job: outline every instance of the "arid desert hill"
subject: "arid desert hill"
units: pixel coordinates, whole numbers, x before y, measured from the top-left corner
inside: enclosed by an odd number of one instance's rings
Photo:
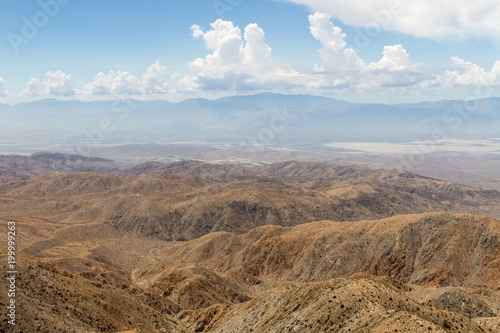
[[[227,232],[213,233],[194,240],[173,245],[157,258],[165,260],[165,265],[171,267],[173,261],[180,260],[186,264],[201,264],[212,271],[221,272],[229,271],[239,276],[250,275],[254,277],[277,278],[298,281],[318,281],[365,272],[373,275],[388,276],[403,283],[430,286],[482,286],[495,287],[500,286],[500,277],[497,270],[500,266],[500,240],[496,235],[500,233],[500,222],[489,218],[463,214],[434,213],[419,215],[402,215],[375,221],[363,221],[348,223],[326,221],[314,222],[291,227],[265,226],[254,229],[242,235],[235,235]],[[154,283],[146,278],[144,285]],[[165,270],[164,266],[154,271]]]
[[[489,218],[462,214],[426,213],[417,215],[402,215],[376,221],[342,222],[321,221],[290,227],[262,226],[240,235],[224,232],[212,233],[187,242],[168,242],[122,232],[106,224],[78,223],[54,223],[40,219],[18,219],[18,230],[25,230],[19,244],[24,244],[19,260],[19,332],[209,332],[400,332],[498,332],[500,322],[496,317],[500,312],[499,274],[500,222]],[[2,330],[8,332],[6,324],[2,322]]]
[[[242,233],[258,226],[269,225],[291,226],[318,220],[353,221],[388,217],[393,215],[437,211],[448,211],[495,215],[500,203],[500,192],[492,190],[483,190],[423,177],[406,172],[375,170],[356,166],[350,167],[325,164],[288,163],[268,166],[264,169],[277,176],[273,178],[253,176],[249,178],[217,180],[204,176],[157,174],[141,174],[133,176],[91,173],[74,173],[50,174],[26,180],[0,183],[2,194],[2,212],[15,214],[19,210],[27,216],[41,216],[54,222],[77,223],[96,221],[110,224],[120,230],[138,232],[144,235],[166,240],[180,240],[193,239],[211,232],[222,231]],[[194,164],[194,170],[204,169],[208,173],[220,166]],[[233,167],[237,170],[247,170],[239,166]]]
[[[3,332],[198,332],[500,332],[500,222],[490,217],[470,214],[494,212],[500,203],[500,192],[463,186],[405,172],[324,163],[290,162],[258,166],[215,164],[187,161],[172,163],[149,162],[132,168],[107,173],[58,171],[4,178],[0,185],[0,219],[5,226],[8,220],[16,221],[18,326],[11,328],[3,319],[0,328]],[[7,300],[5,293],[0,293],[0,307],[5,308]],[[6,261],[6,250],[1,248],[0,260]],[[7,290],[6,280],[1,280],[0,288]]]
[[[78,172],[89,172],[91,171],[105,173],[118,172],[120,169],[120,164],[108,159],[96,157],[87,157],[71,154],[40,152],[29,156],[13,155],[0,155],[0,182],[2,179],[15,178],[27,179],[49,173]]]

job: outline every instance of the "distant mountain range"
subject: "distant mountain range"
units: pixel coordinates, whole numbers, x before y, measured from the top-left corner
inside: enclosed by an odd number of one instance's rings
[[[318,142],[328,142],[332,140],[420,140],[433,138],[437,135],[441,138],[497,137],[500,120],[500,98],[491,98],[472,101],[442,101],[392,105],[351,103],[330,98],[308,95],[290,95],[263,93],[254,95],[226,97],[214,100],[202,99],[191,99],[176,103],[158,100],[152,101],[125,100],[121,101],[64,101],[47,99],[10,106],[0,105],[0,128],[5,135],[5,128],[12,130],[7,139],[17,134],[14,129],[24,129],[34,133],[40,131],[53,140],[54,133],[77,137],[84,133],[95,138],[102,136],[114,143],[137,143],[141,140],[156,142],[168,139],[222,141],[233,142],[237,140],[264,145],[277,145],[283,142],[291,143],[303,140]]]

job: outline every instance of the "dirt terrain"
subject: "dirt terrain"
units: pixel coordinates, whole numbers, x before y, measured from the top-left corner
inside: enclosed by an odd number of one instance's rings
[[[365,167],[293,162],[252,167],[189,163],[159,164],[155,162],[112,174],[89,172],[46,174],[25,179],[14,177],[0,184],[0,221],[5,227],[10,219],[17,222],[17,324],[13,329],[3,318],[0,328],[2,332],[338,332],[498,332],[500,328],[500,222],[491,217],[469,214],[498,204],[498,192],[480,190],[399,171],[374,170]],[[0,307],[6,308],[6,292],[0,294]],[[6,263],[6,250],[1,248],[1,260]],[[6,280],[1,280],[0,289],[7,290]]]
[[[448,211],[490,215],[495,217],[500,203],[500,192],[492,190],[483,190],[429,178],[402,171],[374,169],[360,166],[345,166],[327,163],[287,162],[257,167],[245,167],[237,165],[206,164],[188,161],[168,164],[147,163],[126,170],[121,174],[105,174],[92,172],[48,174],[24,180],[11,179],[0,184],[0,190],[4,193],[2,209],[3,213],[22,211],[23,216],[38,216],[53,221],[73,223],[97,222],[109,224],[120,230],[129,232],[134,231],[146,236],[166,240],[184,240],[197,238],[211,232],[223,231],[242,233],[263,225],[291,226],[318,220],[355,221],[363,219],[376,219],[402,214],[436,211]]]

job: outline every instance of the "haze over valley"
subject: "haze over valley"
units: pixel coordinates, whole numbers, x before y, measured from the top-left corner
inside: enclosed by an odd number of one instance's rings
[[[0,152],[27,155],[40,151],[69,153],[90,157],[94,156],[139,162],[154,159],[164,161],[191,159],[213,162],[228,161],[248,161],[256,163],[295,160],[331,161],[339,163],[361,163],[377,167],[404,169],[465,184],[488,188],[499,188],[500,174],[499,170],[500,142],[497,130],[500,125],[500,99],[493,98],[474,101],[449,101],[393,105],[348,103],[328,98],[302,95],[258,94],[249,96],[228,97],[216,100],[198,99],[175,103],[161,101],[145,102],[130,100],[103,102],[88,102],[45,100],[0,108],[3,120]],[[131,144],[145,144],[137,150]]]

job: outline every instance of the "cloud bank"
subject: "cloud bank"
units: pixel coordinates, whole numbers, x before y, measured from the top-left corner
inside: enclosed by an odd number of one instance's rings
[[[110,71],[106,74],[100,71],[94,78],[92,82],[85,83],[81,89],[74,89],[72,75],[63,72],[59,70],[54,72],[48,71],[45,75],[45,80],[33,77],[27,82],[25,90],[20,95],[27,98],[53,97],[68,97],[72,96],[83,97],[112,96],[116,97],[126,95],[131,95],[135,96],[153,94],[164,94],[168,92],[168,68],[157,61],[150,66],[146,70],[142,75],[140,79],[127,71]],[[0,80],[0,94],[1,94],[2,83]]]
[[[500,33],[500,2],[496,0],[481,0],[473,1],[463,0],[445,1],[423,0],[416,1],[406,0],[373,0],[369,1],[359,0],[344,1],[340,0],[285,0],[289,2],[306,6],[313,10],[330,14],[333,18],[337,19],[349,25],[373,29],[379,29],[389,31],[394,31],[413,36],[431,39],[443,39],[447,38],[460,39],[472,37],[490,38],[498,41]]]
[[[457,57],[452,57],[449,67],[442,73],[426,73],[424,65],[411,62],[411,55],[402,44],[386,45],[380,51],[380,59],[367,63],[346,42],[346,35],[341,28],[335,25],[330,14],[321,11],[309,15],[309,31],[318,44],[318,61],[312,64],[309,71],[299,71],[284,63],[277,63],[273,58],[271,46],[266,43],[264,30],[255,23],[251,23],[242,29],[230,21],[219,19],[210,24],[210,28],[206,30],[195,24],[191,28],[192,37],[204,43],[208,53],[186,63],[186,73],[181,76],[171,72],[157,60],[142,73],[136,74],[125,71],[98,72],[92,80],[75,89],[72,74],[59,71],[48,71],[42,79],[33,77],[27,82],[25,90],[19,96],[26,99],[42,98],[51,96],[89,99],[96,98],[117,98],[124,96],[151,98],[163,97],[169,94],[184,94],[188,96],[199,93],[206,93],[211,95],[256,92],[308,93],[330,95],[346,92],[375,94],[424,95],[430,92],[440,93],[455,88],[467,88],[487,87],[492,95],[500,85],[500,61],[496,62],[490,70],[486,70],[478,65]],[[356,1],[349,5],[345,4],[336,16],[358,11],[367,11]],[[4,80],[0,78],[0,97],[8,96]],[[314,5],[327,8],[329,3],[322,1],[311,1]]]

